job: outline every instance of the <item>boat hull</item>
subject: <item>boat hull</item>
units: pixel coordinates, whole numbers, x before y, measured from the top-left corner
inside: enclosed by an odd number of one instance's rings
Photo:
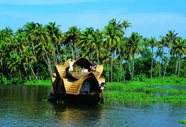
[[[67,103],[77,104],[90,105],[98,105],[98,103],[99,103],[101,99],[97,94],[92,94],[94,95],[90,94],[80,94],[76,95],[72,94],[64,94],[58,93],[56,97],[55,96],[55,100],[57,98],[58,101],[60,99]]]

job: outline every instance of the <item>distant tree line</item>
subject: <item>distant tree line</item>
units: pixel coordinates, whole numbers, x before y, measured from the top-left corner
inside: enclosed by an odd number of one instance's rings
[[[157,41],[155,37],[147,38],[142,36],[135,32],[134,32],[127,38],[127,30],[132,24],[126,20],[117,22],[116,19],[111,19],[101,32],[99,29],[93,30],[95,29],[91,27],[81,31],[77,26],[70,27],[68,31],[63,33],[60,29],[60,25],[51,22],[44,26],[41,24],[32,22],[25,25],[14,33],[11,28],[7,27],[4,29],[0,30],[0,63],[1,61],[0,79],[5,78],[12,81],[20,80],[23,82],[33,80],[45,80],[51,78],[53,75],[55,65],[64,63],[67,59],[72,58],[77,59],[80,57],[86,57],[92,62],[94,59],[99,64],[104,65],[104,70],[102,76],[109,82],[118,81],[122,82],[128,80],[139,80],[143,81],[144,78],[150,78],[150,82],[153,77],[161,77],[163,82],[165,76],[174,75],[178,77],[186,77],[186,57],[184,56],[186,53],[186,40],[180,37],[176,37],[178,33],[174,31],[168,31],[168,33],[160,37],[160,41]],[[155,46],[159,49],[155,52],[153,51]],[[164,51],[165,47],[169,48],[168,52]],[[159,61],[155,61],[154,56],[159,59]],[[138,53],[139,57],[135,57]]]

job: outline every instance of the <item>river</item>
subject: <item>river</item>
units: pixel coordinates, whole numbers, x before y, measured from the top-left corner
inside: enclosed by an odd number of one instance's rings
[[[186,115],[186,106],[182,104],[156,103],[144,103],[124,102],[120,102],[120,107],[114,102],[106,102],[95,107],[91,106],[75,105],[63,104],[53,103],[46,101],[42,101],[44,97],[48,97],[49,91],[53,88],[50,86],[38,86],[16,85],[0,85],[0,126],[4,127],[5,126],[40,126],[49,127],[53,126],[80,127],[88,127],[92,126],[105,127],[117,127],[124,126],[122,127],[135,126],[139,126],[143,127],[156,126],[172,127],[185,126],[181,124],[180,125],[179,120],[185,119]]]

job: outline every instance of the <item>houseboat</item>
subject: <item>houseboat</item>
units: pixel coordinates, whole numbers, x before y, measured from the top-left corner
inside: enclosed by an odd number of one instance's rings
[[[52,78],[52,82],[53,90],[54,92],[53,97],[60,99],[61,99],[66,102],[80,104],[93,105],[97,105],[99,102],[101,98],[99,91],[99,85],[100,83],[106,80],[104,78],[100,78],[103,71],[103,66],[101,65],[97,65],[95,70],[93,71],[92,72],[90,67],[92,64],[87,58],[83,57],[82,57],[74,61],[73,68],[74,68],[73,71],[69,72],[69,63],[71,60],[72,59],[67,60],[64,64],[65,65],[55,65],[55,73],[53,74],[54,78]]]

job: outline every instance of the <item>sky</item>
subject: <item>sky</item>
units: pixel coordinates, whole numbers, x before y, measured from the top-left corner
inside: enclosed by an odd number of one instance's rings
[[[186,11],[185,7],[186,3],[186,0],[0,0],[0,29],[4,29],[5,27],[9,27],[16,31],[19,27],[23,27],[28,22],[33,22],[42,24],[46,25],[50,22],[56,22],[57,25],[61,25],[60,29],[64,32],[68,31],[71,26],[77,26],[80,30],[84,30],[88,27],[93,27],[94,29],[98,29],[102,30],[108,23],[114,17],[118,22],[120,21],[127,20],[132,23],[132,28],[127,28],[127,35],[130,36],[132,32],[136,32],[145,37],[149,38],[152,36],[159,40],[159,36],[165,36],[166,33],[168,33],[168,30],[175,30],[179,37],[186,39]]]

